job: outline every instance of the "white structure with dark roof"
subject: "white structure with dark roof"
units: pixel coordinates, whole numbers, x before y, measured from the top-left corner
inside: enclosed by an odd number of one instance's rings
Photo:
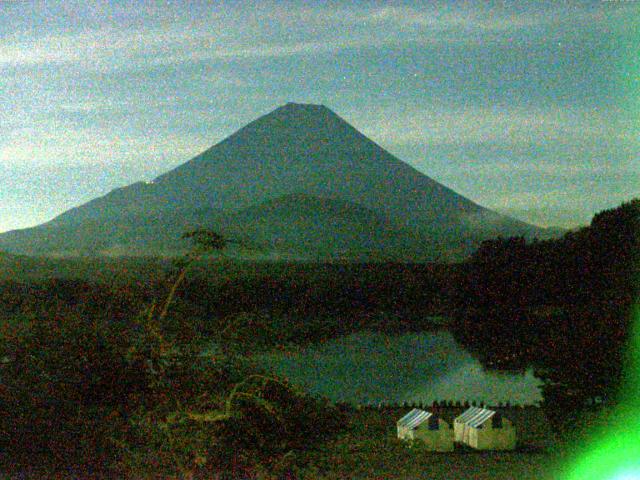
[[[397,421],[397,430],[399,439],[410,441],[419,441],[428,449],[434,451],[453,451],[454,447],[452,430],[446,422],[433,413],[418,409],[414,409]]]
[[[454,420],[454,437],[456,442],[464,443],[473,448],[481,450],[513,450],[516,446],[516,432],[513,423],[496,411],[484,408],[476,407],[471,407]]]

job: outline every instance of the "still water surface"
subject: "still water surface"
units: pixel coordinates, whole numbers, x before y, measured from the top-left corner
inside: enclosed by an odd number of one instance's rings
[[[419,402],[430,403],[436,400],[482,401],[491,405],[508,401],[514,404],[529,405],[536,404],[542,399],[538,388],[541,382],[529,371],[522,374],[491,372],[484,370],[480,363],[459,345],[448,331],[407,334],[396,336],[365,332],[351,335],[293,352],[279,352],[260,356],[261,363],[281,375],[315,395],[325,396],[331,400],[358,403],[399,402]]]

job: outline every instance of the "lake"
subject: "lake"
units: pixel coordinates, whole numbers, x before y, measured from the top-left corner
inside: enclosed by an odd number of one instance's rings
[[[293,383],[313,394],[326,397],[335,402],[363,403],[396,402],[420,402],[429,404],[436,400],[482,401],[491,406],[506,401],[520,405],[537,405],[542,399],[539,389],[540,381],[534,377],[530,370],[522,374],[485,371],[479,362],[458,344],[448,331],[406,334],[395,336],[366,332],[351,335],[295,351],[272,353],[260,355],[260,362],[276,374],[287,377]]]

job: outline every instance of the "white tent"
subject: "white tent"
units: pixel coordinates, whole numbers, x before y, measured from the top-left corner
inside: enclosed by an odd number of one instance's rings
[[[512,422],[495,411],[488,409],[476,407],[472,407],[454,420],[454,435],[455,441],[466,444],[473,448],[483,450],[513,450],[516,446],[516,431]]]
[[[398,438],[403,440],[414,441],[420,441],[428,450],[445,452],[454,450],[452,430],[447,423],[436,415],[426,411],[418,409],[414,409],[400,419],[397,423]]]
[[[484,409],[477,407],[471,407],[454,419],[454,438],[455,442],[463,443],[463,438],[465,426],[465,422]]]

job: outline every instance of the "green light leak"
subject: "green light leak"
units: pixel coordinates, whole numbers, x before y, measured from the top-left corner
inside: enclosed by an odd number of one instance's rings
[[[579,452],[579,457],[572,466],[566,480],[640,480],[640,382],[639,378],[640,374],[640,304],[637,304],[633,312],[634,328],[630,348],[628,368],[624,387],[621,394],[619,407],[608,419],[608,425],[590,433],[587,446]]]

